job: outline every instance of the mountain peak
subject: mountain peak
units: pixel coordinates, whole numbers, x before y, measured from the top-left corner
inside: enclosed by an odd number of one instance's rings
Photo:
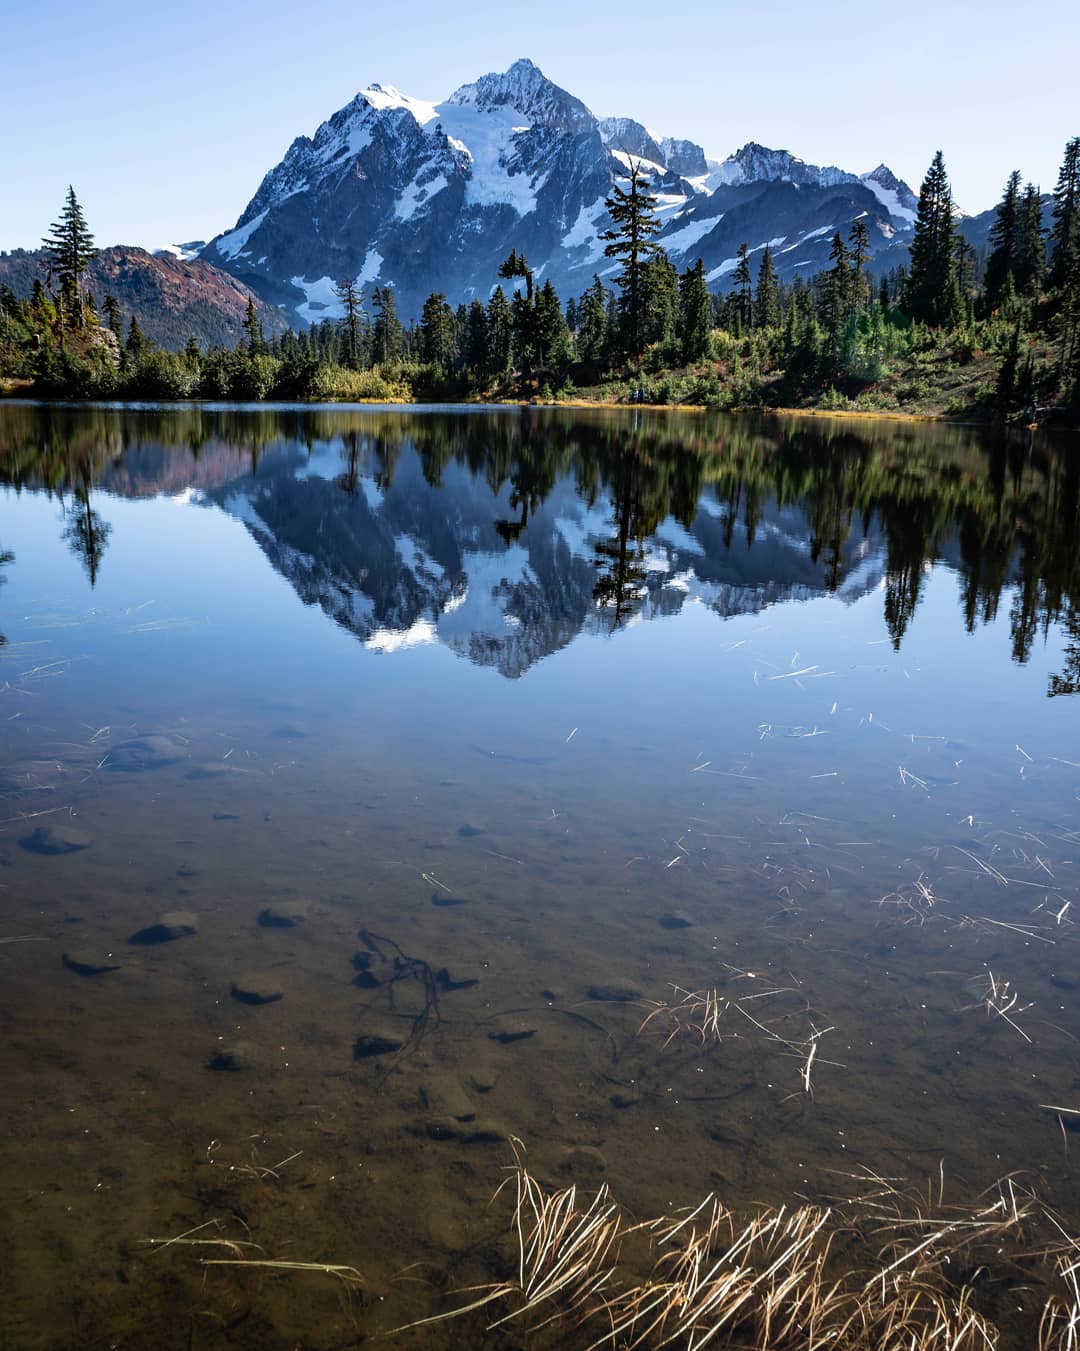
[[[509,108],[521,115],[530,125],[538,124],[577,134],[594,129],[596,120],[585,104],[551,81],[530,59],[520,58],[503,73],[489,73],[455,91],[446,102],[448,106],[472,106],[485,113],[501,108]]]
[[[910,224],[914,223],[918,205],[918,198],[909,186],[895,175],[887,165],[882,163],[868,173],[861,175],[861,181],[870,188],[892,215]]]

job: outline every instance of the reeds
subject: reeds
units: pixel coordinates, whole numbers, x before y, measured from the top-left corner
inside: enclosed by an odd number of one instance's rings
[[[1039,1351],[1080,1351],[1080,1247],[1048,1212],[1009,1179],[970,1208],[945,1206],[943,1175],[936,1196],[910,1193],[871,1172],[849,1176],[876,1184],[868,1195],[821,1204],[763,1207],[739,1215],[712,1194],[692,1210],[638,1223],[627,1220],[606,1186],[582,1202],[575,1187],[546,1189],[523,1164],[520,1142],[515,1142],[515,1204],[510,1228],[518,1250],[516,1278],[475,1289],[478,1298],[421,1323],[439,1323],[499,1302],[511,1306],[487,1330],[525,1316],[532,1330],[559,1322],[560,1346],[586,1349],[752,1347],[762,1351],[808,1351],[841,1347],[851,1351],[1002,1351],[1016,1344],[1016,1330],[997,1327],[981,1293],[1022,1258],[1029,1301],[1035,1300],[1023,1343]],[[638,1244],[643,1280],[628,1280],[623,1248],[628,1241]]]
[[[799,992],[793,987],[773,986],[763,977],[753,972],[735,971],[736,977],[762,983],[763,987],[737,997],[723,993],[716,988],[693,991],[672,983],[673,1000],[649,1001],[650,1010],[638,1028],[638,1036],[644,1035],[656,1024],[666,1033],[661,1049],[665,1049],[677,1039],[688,1035],[699,1045],[724,1041],[726,1027],[734,1022],[736,1026],[730,1036],[740,1036],[738,1019],[742,1019],[758,1035],[768,1042],[776,1043],[801,1062],[799,1080],[805,1093],[813,1097],[812,1070],[818,1055],[820,1037],[835,1029],[830,1027],[818,1028],[810,1021],[808,1035],[798,1038],[783,1035],[756,1013],[756,1001],[774,999]],[[809,1006],[803,1003],[798,1013],[809,1016]],[[790,1011],[780,1016],[785,1020],[791,1016]],[[735,1017],[723,1022],[730,1012]]]
[[[522,1163],[522,1142],[513,1139],[516,1163],[511,1176],[498,1189],[496,1197],[512,1179],[516,1190],[512,1227],[518,1247],[517,1278],[472,1289],[479,1297],[451,1311],[408,1325],[414,1327],[448,1320],[503,1300],[513,1305],[507,1313],[489,1324],[489,1330],[516,1318],[530,1319],[534,1330],[558,1319],[588,1316],[617,1267],[623,1230],[619,1209],[605,1184],[590,1199],[579,1201],[577,1186],[551,1191],[544,1188]]]

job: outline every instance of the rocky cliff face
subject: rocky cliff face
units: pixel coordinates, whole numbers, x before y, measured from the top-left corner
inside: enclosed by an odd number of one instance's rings
[[[604,202],[634,160],[643,163],[657,195],[665,246],[680,268],[702,258],[714,289],[724,288],[740,244],[773,249],[781,277],[807,276],[826,261],[833,232],[848,233],[855,217],[866,217],[874,246],[884,248],[911,232],[913,194],[882,165],[864,177],[832,167],[810,166],[789,152],[750,143],[724,161],[709,160],[701,146],[686,138],[660,137],[632,118],[597,119],[581,101],[551,82],[532,62],[522,59],[501,74],[487,74],[435,104],[374,83],[308,136],[300,136],[263,180],[236,225],[206,244],[201,256],[251,285],[300,324],[341,315],[333,282],[352,275],[363,285],[393,285],[404,317],[416,316],[428,292],[442,290],[453,303],[488,297],[498,281],[498,265],[512,248],[525,253],[537,273],[567,296],[581,293],[596,274],[614,273],[599,236],[610,224]]]

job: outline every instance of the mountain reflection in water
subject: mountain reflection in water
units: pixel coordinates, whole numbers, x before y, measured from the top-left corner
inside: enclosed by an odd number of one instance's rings
[[[724,617],[830,593],[845,602],[880,588],[888,633],[898,650],[917,613],[928,568],[943,564],[958,575],[960,618],[969,631],[994,619],[1007,591],[1013,658],[1024,663],[1038,634],[1061,622],[1071,641],[1067,668],[1051,678],[1051,695],[1080,688],[1080,624],[1076,604],[1080,465],[1065,443],[937,425],[840,422],[533,410],[402,412],[194,408],[130,410],[8,407],[0,427],[0,482],[48,490],[69,502],[66,536],[93,583],[108,551],[108,528],[95,506],[104,497],[183,493],[242,520],[272,564],[299,594],[372,649],[388,651],[419,643],[441,642],[472,661],[516,677],[578,635],[672,614],[695,602]]]

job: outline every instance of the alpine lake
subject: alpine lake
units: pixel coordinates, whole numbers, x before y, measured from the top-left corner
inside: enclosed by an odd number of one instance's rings
[[[1080,1231],[1080,442],[1074,437],[934,424],[640,410],[0,405],[0,1348],[579,1347],[597,1338],[533,1317],[493,1325],[512,1304],[398,1331],[477,1298],[476,1288],[515,1276],[514,1160],[550,1192],[577,1184],[581,1207],[602,1187],[635,1219],[684,1213],[713,1193],[736,1212],[894,1190],[972,1206],[1003,1178]],[[1031,1329],[1021,1270],[1003,1301]]]

